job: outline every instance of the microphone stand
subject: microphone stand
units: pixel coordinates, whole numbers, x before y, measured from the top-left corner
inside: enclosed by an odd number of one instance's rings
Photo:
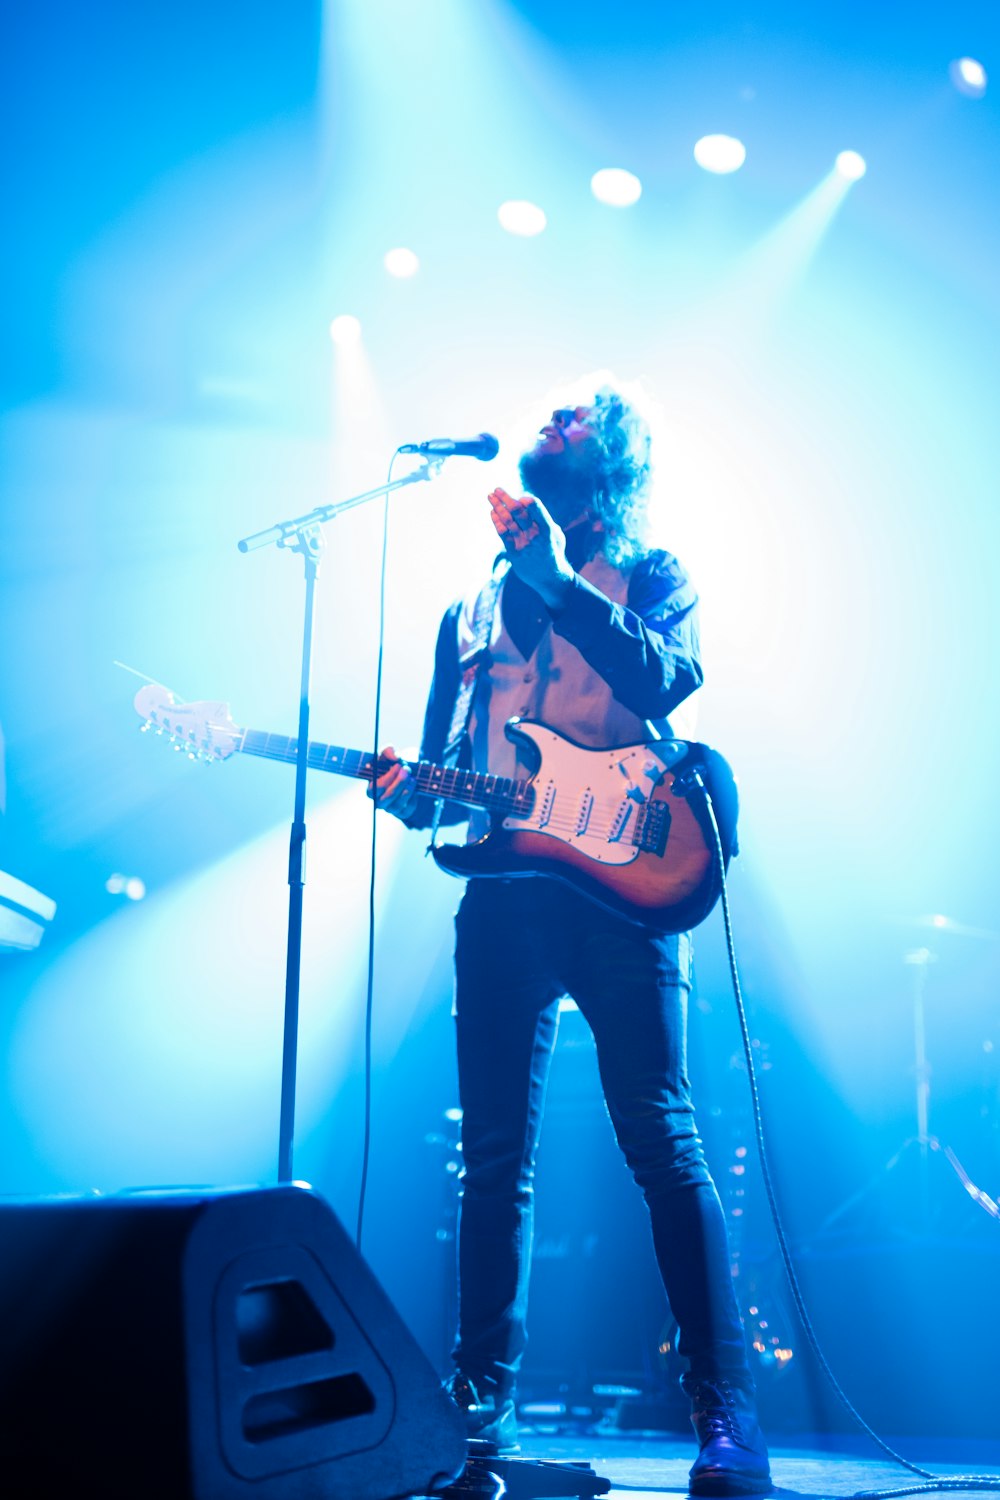
[[[436,477],[442,459],[429,456],[428,461],[406,476],[334,504],[319,507],[302,516],[276,524],[237,542],[243,554],[271,544],[300,553],[304,561],[305,591],[298,730],[293,818],[291,826],[288,871],[289,896],[278,1161],[278,1182],[284,1184],[293,1182],[292,1170],[303,905],[306,865],[305,799],[308,746],[315,587],[320,563],[326,544],[322,526],[351,509],[401,488]]]

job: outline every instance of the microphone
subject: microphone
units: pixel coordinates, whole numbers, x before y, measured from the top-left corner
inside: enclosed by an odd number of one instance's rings
[[[400,447],[399,452],[421,454],[431,458],[445,458],[451,456],[467,456],[483,461],[490,461],[498,455],[499,443],[496,437],[483,431],[474,439],[464,440],[456,440],[444,438],[434,439],[417,444],[407,444]]]

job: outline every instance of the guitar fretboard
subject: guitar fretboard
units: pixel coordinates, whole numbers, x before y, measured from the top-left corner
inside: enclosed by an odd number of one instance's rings
[[[523,780],[463,769],[445,767],[428,762],[420,762],[411,766],[419,793],[426,795],[502,812],[525,814],[531,810],[534,794],[530,783]],[[306,763],[313,769],[370,781],[388,768],[388,762],[377,761],[372,753],[319,742],[310,741]],[[244,753],[294,763],[297,753],[297,742],[295,738],[247,729],[242,731],[237,747]]]

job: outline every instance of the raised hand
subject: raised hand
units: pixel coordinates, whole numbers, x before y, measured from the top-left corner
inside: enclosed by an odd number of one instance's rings
[[[547,605],[556,609],[564,602],[574,577],[574,571],[566,559],[564,533],[540,501],[531,496],[513,497],[498,487],[489,496],[493,524],[510,559],[513,571],[539,594]]]

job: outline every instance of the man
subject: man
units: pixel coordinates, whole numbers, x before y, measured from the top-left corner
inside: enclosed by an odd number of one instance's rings
[[[456,1019],[464,1162],[459,1238],[460,1315],[451,1392],[466,1413],[469,1433],[509,1450],[516,1445],[513,1386],[523,1353],[531,1247],[534,1160],[561,996],[571,994],[594,1034],[604,1093],[619,1144],[649,1207],[657,1259],[689,1369],[682,1377],[701,1451],[690,1473],[693,1494],[765,1493],[770,1487],[767,1453],[757,1420],[743,1331],[733,1290],[724,1216],[696,1132],[686,1072],[685,1039],[690,959],[689,935],[662,937],[602,908],[558,880],[532,875],[518,880],[470,880],[456,919]],[[420,758],[442,759],[461,686],[460,662],[487,626],[488,647],[475,680],[464,743],[465,764],[505,776],[526,774],[502,726],[514,714],[542,721],[584,746],[623,745],[674,732],[668,719],[701,682],[695,593],[677,560],[642,543],[650,475],[648,427],[635,410],[608,388],[589,405],[557,410],[520,463],[523,498],[495,489],[488,500],[509,567],[498,588],[446,613],[439,636]],[[382,754],[393,763],[374,789],[380,805],[414,827],[429,826],[435,804],[417,794],[410,770],[390,747]],[[471,815],[470,836],[483,832]]]

